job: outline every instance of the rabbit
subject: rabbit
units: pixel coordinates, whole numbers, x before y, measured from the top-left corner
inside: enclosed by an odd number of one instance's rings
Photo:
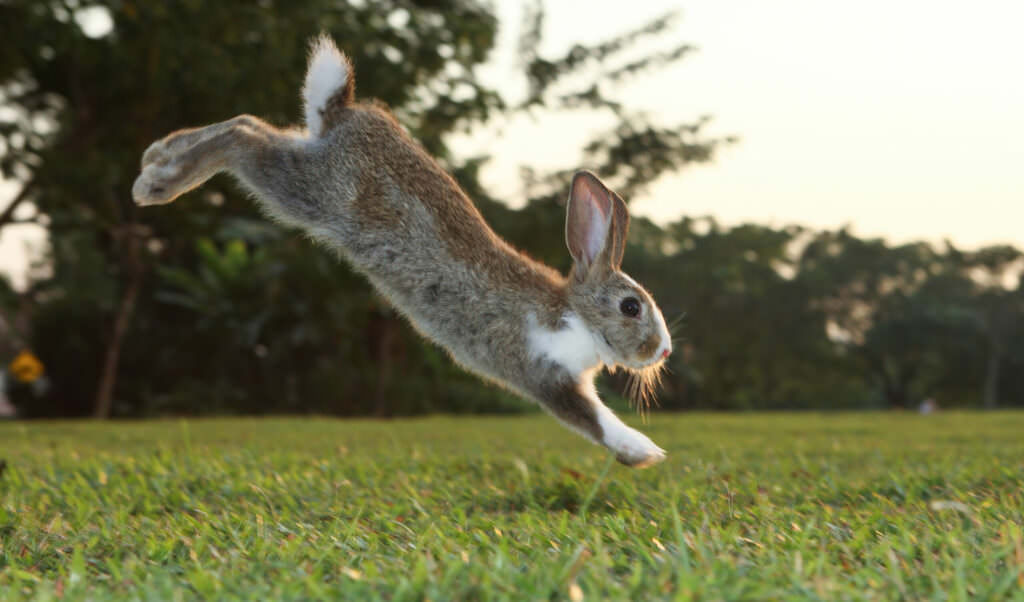
[[[579,171],[573,176],[567,204],[566,242],[574,263],[567,277],[515,250],[490,229],[473,203],[450,176],[403,129],[388,110],[377,104],[354,103],[354,68],[329,37],[313,39],[304,88],[305,128],[279,129],[247,114],[201,128],[180,130],[152,144],[145,152],[131,194],[138,205],[167,204],[223,170],[238,179],[269,219],[303,230],[315,241],[339,253],[400,311],[422,335],[444,347],[463,368],[537,403],[572,430],[612,451],[620,463],[641,468],[663,460],[666,453],[646,436],[626,425],[599,399],[592,381],[601,367],[621,367],[641,375],[649,385],[673,349],[663,315],[648,292],[620,270],[629,222],[626,204],[591,172]]]

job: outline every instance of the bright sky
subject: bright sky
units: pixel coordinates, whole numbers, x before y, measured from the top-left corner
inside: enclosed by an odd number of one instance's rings
[[[586,3],[548,1],[546,52],[560,52],[576,41],[595,42],[676,8],[683,12],[676,28],[650,49],[687,41],[700,49],[673,66],[630,81],[617,93],[631,106],[645,109],[665,124],[692,120],[702,114],[714,115],[710,135],[737,134],[741,142],[722,151],[714,163],[662,179],[645,198],[635,198],[634,211],[665,221],[684,215],[712,215],[728,225],[746,221],[834,228],[849,222],[860,235],[880,235],[895,241],[949,238],[962,247],[1006,241],[1024,247],[1024,34],[1024,3],[1013,1],[942,2],[865,0],[855,3],[808,0],[715,0],[630,2],[626,11],[621,0],[592,0]],[[487,153],[496,157],[482,176],[494,193],[515,203],[523,198],[518,172],[520,165],[577,167],[581,143],[611,121],[580,116],[538,117],[459,137],[453,146],[461,154]],[[515,64],[515,38],[521,18],[521,1],[502,0],[497,4],[503,28],[499,50],[482,74],[486,81],[513,96],[523,88],[507,76]],[[0,242],[0,269],[16,270],[24,264],[25,231],[6,227]],[[0,185],[0,199],[14,192]]]
[[[835,228],[849,222],[858,234],[884,236],[894,241],[950,238],[958,245],[973,246],[1001,241],[1024,245],[1024,39],[1024,2],[861,1],[857,2],[715,0],[631,2],[627,12],[619,0],[590,1],[583,12],[573,8],[577,3],[550,2],[548,48],[563,49],[573,40],[592,41],[678,7],[683,15],[664,47],[676,41],[693,43],[699,49],[671,68],[628,82],[620,94],[630,105],[644,107],[668,125],[710,113],[714,118],[709,133],[739,135],[739,143],[723,151],[715,162],[662,179],[645,198],[635,198],[634,210],[664,221],[687,215],[712,215],[729,225],[745,221]],[[501,136],[476,141],[477,146],[497,157],[483,177],[492,188],[520,196],[518,165],[551,163],[574,167],[589,122],[522,119]],[[502,23],[519,24],[519,2],[501,2]],[[510,52],[495,58],[507,64],[515,58]]]

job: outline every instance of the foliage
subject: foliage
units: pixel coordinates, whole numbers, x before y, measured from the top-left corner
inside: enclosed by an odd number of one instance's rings
[[[1024,425],[1020,415],[951,413],[925,417],[905,413],[826,415],[773,414],[656,416],[646,430],[670,452],[665,464],[640,472],[613,465],[603,451],[567,434],[548,417],[396,421],[258,420],[0,424],[0,456],[7,464],[0,480],[0,597],[5,600],[342,599],[565,599],[576,585],[588,599],[672,600],[705,599],[1020,599],[1023,564]]]
[[[338,259],[291,232],[263,221],[232,181],[219,177],[167,210],[138,211],[128,192],[147,143],[174,129],[252,112],[280,124],[296,122],[306,39],[323,30],[332,35],[357,63],[359,94],[389,103],[404,126],[455,175],[499,234],[538,258],[565,271],[564,200],[571,172],[582,165],[596,171],[629,201],[664,175],[709,160],[733,139],[706,135],[707,116],[676,124],[659,123],[617,99],[616,91],[643,74],[686,57],[693,48],[673,39],[674,15],[665,15],[637,29],[551,56],[543,54],[544,12],[540,3],[529,4],[520,42],[524,99],[506,99],[479,83],[474,71],[489,56],[498,25],[489,4],[467,0],[354,2],[128,2],[121,0],[68,2],[0,1],[0,169],[25,185],[15,202],[33,208],[24,219],[47,227],[51,248],[45,264],[24,292],[0,284],[0,353],[10,356],[28,345],[45,363],[52,386],[46,396],[20,405],[25,416],[302,412],[384,416],[440,411],[519,411],[528,407],[456,368],[441,350],[423,340]],[[858,238],[846,230],[820,232],[746,224],[725,229],[708,218],[686,218],[663,226],[635,218],[625,265],[658,299],[680,337],[660,399],[663,407],[720,409],[911,406],[928,396],[948,406],[1024,404],[1023,289],[1004,286],[1022,268],[1020,252],[1009,246],[970,251]],[[487,157],[455,158],[445,145],[448,134],[524,113],[554,119],[567,112],[589,112],[614,119],[608,131],[599,132],[562,166],[522,166],[527,203],[515,210],[481,185],[478,175]],[[99,14],[110,17],[111,29],[98,32],[85,26]],[[14,220],[13,205],[0,212],[0,229]],[[614,375],[603,384],[611,396],[623,385]],[[640,41],[658,50],[637,54]]]
[[[276,227],[253,222],[254,208],[229,180],[217,180],[180,204],[189,210],[138,212],[128,193],[141,150],[152,140],[179,126],[218,120],[242,112],[256,113],[278,123],[294,122],[305,55],[302,41],[323,30],[335,37],[358,66],[360,95],[390,103],[402,123],[473,192],[481,192],[475,177],[479,162],[456,163],[443,145],[446,133],[486,120],[496,111],[517,111],[478,83],[473,72],[492,47],[497,24],[488,6],[471,1],[344,3],[325,0],[317,2],[126,3],[115,0],[70,4],[10,1],[0,4],[6,42],[0,62],[0,79],[10,120],[2,124],[4,172],[25,182],[20,201],[33,203],[51,238],[50,274],[34,283],[25,297],[32,301],[32,345],[54,369],[54,386],[47,400],[22,409],[28,415],[188,412],[320,411],[336,413],[411,413],[443,408],[465,411],[511,407],[508,396],[482,386],[444,360],[441,352],[420,340],[357,278],[330,256]],[[90,13],[110,16],[111,30],[97,35],[84,26]],[[629,36],[600,51],[607,60],[629,46]],[[501,205],[481,193],[481,203],[492,212]],[[668,21],[662,18],[646,29],[663,32]],[[630,152],[639,160],[647,152],[667,153],[640,147]],[[211,401],[206,408],[191,405],[197,397]],[[662,171],[685,160],[669,158]],[[689,145],[698,148],[702,142],[692,134]],[[643,58],[627,71],[643,69]],[[546,212],[562,212],[554,202]]]

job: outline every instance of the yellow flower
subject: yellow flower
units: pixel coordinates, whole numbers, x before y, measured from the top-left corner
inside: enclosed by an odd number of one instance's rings
[[[30,383],[38,379],[43,374],[44,368],[40,360],[28,350],[22,350],[9,365],[8,369],[14,379],[22,383]]]

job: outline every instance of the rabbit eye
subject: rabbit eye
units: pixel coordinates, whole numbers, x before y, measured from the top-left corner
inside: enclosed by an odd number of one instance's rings
[[[636,317],[640,312],[641,307],[639,301],[633,297],[626,297],[620,304],[620,311],[625,315],[631,317]]]

